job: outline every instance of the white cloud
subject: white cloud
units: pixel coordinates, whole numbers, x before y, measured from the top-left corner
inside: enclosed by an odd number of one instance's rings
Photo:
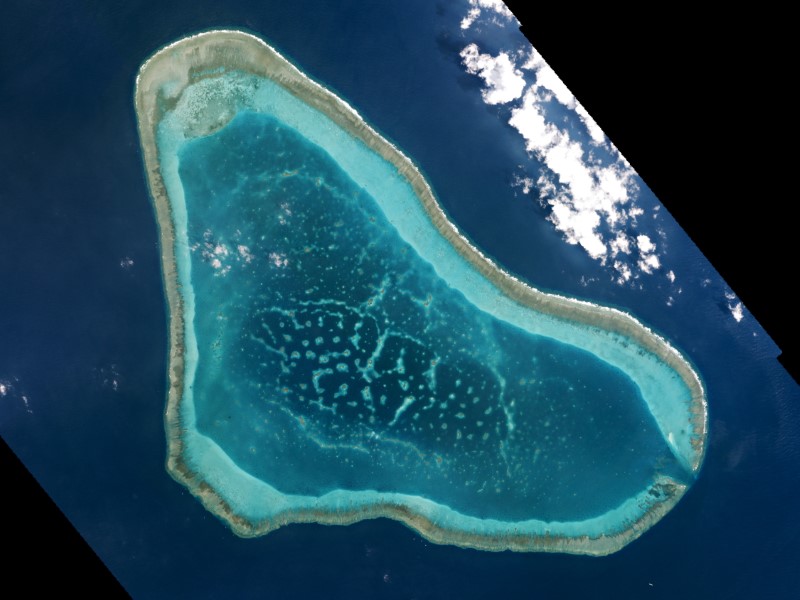
[[[460,24],[461,29],[465,30],[470,28],[474,22],[481,14],[481,10],[476,7],[472,7],[467,14],[462,20]]]
[[[231,269],[231,265],[225,263],[225,259],[231,254],[230,250],[226,244],[214,240],[214,234],[209,228],[203,232],[203,242],[196,242],[189,248],[194,252],[199,250],[202,257],[215,271],[215,275],[220,275],[225,276]]]
[[[612,257],[620,253],[627,254],[631,254],[630,241],[625,232],[618,232],[616,238],[615,238],[609,242]]]
[[[601,144],[606,141],[605,134],[599,126],[580,103],[577,103],[575,107],[575,111],[582,119],[592,140],[597,144]]]
[[[640,232],[638,220],[645,212],[635,202],[638,191],[635,172],[542,57],[533,48],[512,53],[482,54],[477,44],[471,43],[461,51],[460,56],[467,72],[481,78],[486,83],[481,95],[487,104],[508,104],[512,112],[508,122],[523,137],[527,151],[542,165],[536,175],[516,174],[511,184],[526,193],[537,189],[540,202],[550,209],[548,218],[568,243],[581,246],[592,258],[613,267],[615,280],[622,284],[638,278],[640,273],[651,274],[662,267],[661,258],[651,237]],[[561,109],[550,115],[554,101],[571,111],[572,123],[565,120]],[[485,4],[473,0],[468,18],[474,21]],[[571,127],[576,123],[584,125],[585,133],[576,135]]]
[[[642,255],[637,264],[639,266],[640,270],[647,274],[652,274],[656,270],[660,268],[660,261],[658,257],[654,254],[649,254],[645,255]]]
[[[738,302],[733,305],[729,304],[729,308],[733,317],[737,322],[741,322],[743,318],[743,306],[741,302]]]
[[[571,139],[567,131],[563,131],[546,120],[539,91],[535,85],[528,88],[523,97],[521,105],[512,109],[512,116],[508,123],[525,138],[527,150],[536,155],[552,173],[554,177],[539,177],[539,190],[552,210],[550,219],[558,229],[563,232],[569,243],[579,244],[594,258],[604,261],[609,252],[609,247],[598,230],[602,219],[612,227],[622,224],[628,216],[623,207],[629,202],[629,192],[633,185],[632,181],[633,171],[618,164],[603,166],[588,163],[585,159],[585,150],[579,142]],[[626,240],[615,233],[616,248],[611,248],[612,255],[628,249]]]
[[[16,377],[12,377],[13,381],[4,379],[5,380],[0,380],[0,398],[8,397],[13,400],[14,398],[21,400],[24,405],[25,409],[28,413],[33,414],[33,410],[31,409],[28,397],[24,394],[23,394],[19,384],[19,379]]]
[[[488,11],[494,15],[502,17],[505,21],[516,20],[513,14],[505,5],[501,0],[470,0],[471,7],[466,16],[461,21],[460,26],[462,30],[468,30],[481,15],[484,10]]]
[[[529,177],[521,177],[515,174],[514,180],[511,186],[518,187],[522,187],[522,194],[529,194],[531,190],[535,187],[536,183],[534,180]]]
[[[647,235],[640,234],[636,236],[636,242],[640,257],[637,264],[642,272],[649,274],[660,268],[660,261],[657,255],[655,254],[656,246]]]
[[[630,280],[632,276],[632,272],[629,266],[625,263],[621,261],[615,261],[613,266],[619,274],[617,278],[617,283],[621,284],[626,282]]]
[[[525,86],[525,82],[520,71],[513,64],[508,54],[501,52],[498,56],[494,57],[489,54],[481,54],[477,45],[473,43],[464,48],[460,54],[461,58],[469,73],[481,77],[487,86],[482,92],[484,101],[488,104],[502,104],[507,103],[520,97]]]
[[[574,97],[567,87],[543,59],[535,49],[531,49],[531,53],[528,58],[522,66],[523,69],[536,72],[536,86],[544,88],[554,95],[556,99],[563,105],[574,109],[576,102]]]
[[[636,238],[638,248],[642,254],[646,254],[655,251],[655,246],[647,235],[638,235]]]
[[[605,135],[594,120],[569,90],[563,82],[535,49],[531,48],[531,52],[521,69],[533,71],[536,75],[535,87],[544,89],[548,100],[551,94],[558,102],[566,107],[575,111],[586,128],[594,144],[603,144],[606,140]]]
[[[288,265],[289,261],[285,254],[276,252],[271,252],[269,255],[270,262],[275,266],[280,268],[284,268]]]
[[[253,255],[248,247],[240,243],[237,247],[240,256],[246,263],[250,263],[253,259]]]
[[[739,301],[736,300],[736,294],[728,291],[724,292],[725,297],[728,301],[727,304],[730,311],[732,315],[737,322],[739,322],[744,318],[743,309],[743,304]]]

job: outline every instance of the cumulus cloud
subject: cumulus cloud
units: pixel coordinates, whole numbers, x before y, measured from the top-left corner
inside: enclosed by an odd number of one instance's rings
[[[615,261],[613,266],[618,273],[616,280],[620,284],[624,283],[628,281],[632,278],[632,272],[629,266],[625,263],[621,261]]]
[[[652,274],[656,270],[660,268],[660,261],[658,257],[654,254],[643,254],[639,260],[637,264],[641,271],[648,274]]]
[[[737,300],[736,295],[732,292],[725,292],[725,296],[728,301],[727,304],[730,311],[733,317],[737,322],[741,322],[744,316],[743,311],[743,304]]]
[[[645,212],[637,203],[639,190],[635,171],[603,133],[600,128],[539,53],[528,44],[523,48],[501,49],[495,54],[482,52],[483,37],[491,34],[478,27],[467,33],[477,23],[493,22],[505,26],[515,18],[500,0],[469,0],[468,12],[461,22],[467,44],[460,52],[461,61],[467,72],[481,79],[484,84],[481,94],[487,104],[508,107],[498,111],[522,137],[529,155],[536,158],[536,168],[527,170],[520,164],[521,172],[513,176],[512,186],[527,194],[535,190],[541,203],[549,210],[548,219],[569,243],[580,246],[591,257],[613,270],[615,281],[623,284],[661,270],[665,237],[660,231],[654,236],[650,222],[639,219]],[[674,284],[676,275],[670,270],[665,277]]]
[[[654,243],[650,240],[649,236],[645,235],[638,235],[636,238],[638,247],[641,253],[646,254],[654,251],[656,247]]]
[[[511,186],[518,187],[522,187],[522,194],[529,194],[531,190],[535,187],[536,183],[531,177],[515,175]]]
[[[501,0],[470,0],[470,8],[467,14],[462,20],[460,24],[461,30],[468,30],[482,14],[485,11],[494,16],[495,20],[499,16],[506,22],[515,19],[514,15],[505,5]]]
[[[605,135],[597,124],[553,70],[535,49],[531,48],[531,51],[521,68],[535,73],[536,77],[535,88],[542,92],[542,97],[548,100],[553,97],[562,105],[576,112],[580,120],[586,128],[594,144],[603,144],[606,140]]]
[[[639,254],[638,267],[644,272],[649,274],[660,267],[660,261],[657,255],[655,254],[656,246],[647,235],[640,234],[636,236],[636,243]]]
[[[281,268],[285,268],[289,262],[287,257],[284,253],[272,252],[269,255],[269,259],[272,264],[276,267]]]
[[[524,194],[536,189],[541,202],[549,208],[548,218],[569,243],[581,246],[591,257],[614,268],[617,282],[624,283],[643,274],[651,274],[662,267],[657,247],[650,237],[641,233],[641,224],[636,219],[645,213],[635,202],[639,190],[634,171],[543,58],[533,48],[512,53],[501,52],[495,56],[481,52],[477,43],[470,43],[459,54],[467,72],[481,78],[486,83],[481,95],[487,104],[510,106],[509,123],[524,139],[527,151],[543,166],[534,177],[524,173],[515,176],[512,185],[522,188]],[[553,101],[572,111],[573,121],[565,124],[562,110],[552,115]],[[583,125],[585,134],[576,134],[575,123]],[[473,1],[470,15],[483,5]]]
[[[624,232],[618,232],[615,238],[610,241],[609,246],[611,252],[611,256],[614,257],[620,254],[631,254],[631,249],[630,240]]]
[[[16,399],[21,400],[27,413],[33,414],[28,397],[22,392],[20,382],[17,377],[12,377],[12,379],[0,379],[0,399],[8,397],[12,400]]]
[[[202,240],[191,245],[190,249],[194,252],[199,252],[203,260],[214,269],[214,274],[220,276],[226,276],[232,269],[235,264],[246,265],[254,261],[256,257],[248,246],[238,241],[242,234],[238,229],[233,236],[234,240],[238,240],[234,244],[226,243],[217,237],[212,230],[208,229],[203,232]],[[291,216],[291,211],[285,207],[284,213]]]
[[[250,263],[254,259],[253,255],[248,247],[240,243],[237,247],[240,256],[246,263]]]
[[[729,305],[730,310],[732,315],[737,322],[740,322],[743,318],[743,306],[741,302],[738,302],[733,305]]]
[[[567,242],[581,245],[593,258],[605,261],[609,254],[629,253],[629,244],[624,235],[616,231],[610,246],[599,231],[602,220],[613,228],[629,220],[626,208],[633,185],[633,171],[620,164],[602,166],[586,160],[586,152],[581,143],[572,139],[567,131],[560,129],[546,118],[539,89],[534,83],[525,91],[521,104],[512,109],[509,123],[525,138],[527,150],[537,156],[552,174],[540,176],[538,183],[540,193],[551,208],[550,219],[559,231],[564,232]]]
[[[521,96],[525,85],[525,81],[520,71],[514,65],[507,53],[501,52],[497,57],[489,54],[481,54],[477,45],[473,43],[467,46],[461,51],[460,55],[468,73],[478,76],[485,81],[486,86],[482,92],[483,99],[488,104],[503,104],[513,101]]]

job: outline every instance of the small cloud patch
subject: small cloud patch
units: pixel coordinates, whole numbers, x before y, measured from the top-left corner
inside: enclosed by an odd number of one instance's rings
[[[482,93],[484,101],[490,105],[507,103],[520,97],[525,86],[525,81],[520,71],[515,67],[507,53],[502,52],[496,56],[488,54],[481,54],[477,45],[473,43],[463,49],[460,54],[468,73],[478,76],[485,81],[486,86]]]
[[[470,0],[470,8],[466,16],[461,20],[460,24],[461,30],[467,30],[480,18],[482,14],[487,13],[490,15],[492,22],[499,24],[504,24],[512,20],[516,20],[513,14],[501,0]]]
[[[23,390],[19,380],[16,376],[9,379],[6,378],[0,379],[0,400],[7,401],[12,401],[16,398],[21,403],[27,413],[33,414],[29,399]]]
[[[284,268],[288,265],[289,261],[285,254],[274,252],[269,253],[269,259],[272,264],[276,267],[280,268]]]
[[[743,308],[743,304],[737,299],[736,295],[732,292],[725,292],[725,296],[727,303],[728,308],[736,322],[741,322],[744,317]]]

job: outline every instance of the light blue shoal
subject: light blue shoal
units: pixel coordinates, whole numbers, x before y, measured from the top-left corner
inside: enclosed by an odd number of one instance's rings
[[[307,511],[335,514],[343,514],[383,504],[402,504],[441,528],[489,536],[505,536],[515,533],[534,536],[547,535],[571,538],[586,536],[593,537],[608,536],[625,530],[652,506],[653,500],[647,489],[612,509],[589,519],[570,521],[545,521],[534,519],[512,522],[475,518],[419,496],[369,490],[351,491],[335,490],[319,497],[283,494],[274,487],[240,469],[216,443],[195,431],[189,431],[185,440],[191,468],[203,474],[208,484],[228,503],[235,513],[253,523],[278,520],[285,514]]]

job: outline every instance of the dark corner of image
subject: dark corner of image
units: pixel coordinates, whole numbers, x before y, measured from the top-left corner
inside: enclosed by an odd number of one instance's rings
[[[675,6],[661,12],[600,5],[578,9],[570,5],[531,6],[519,0],[506,0],[523,33],[587,110],[779,348],[778,362],[800,383],[796,304],[792,281],[798,274],[795,223],[789,170],[776,142],[781,135],[781,98],[790,98],[787,50],[780,46],[787,38],[775,29],[774,16],[758,10],[727,15],[733,20],[722,27],[717,15],[693,13]]]

